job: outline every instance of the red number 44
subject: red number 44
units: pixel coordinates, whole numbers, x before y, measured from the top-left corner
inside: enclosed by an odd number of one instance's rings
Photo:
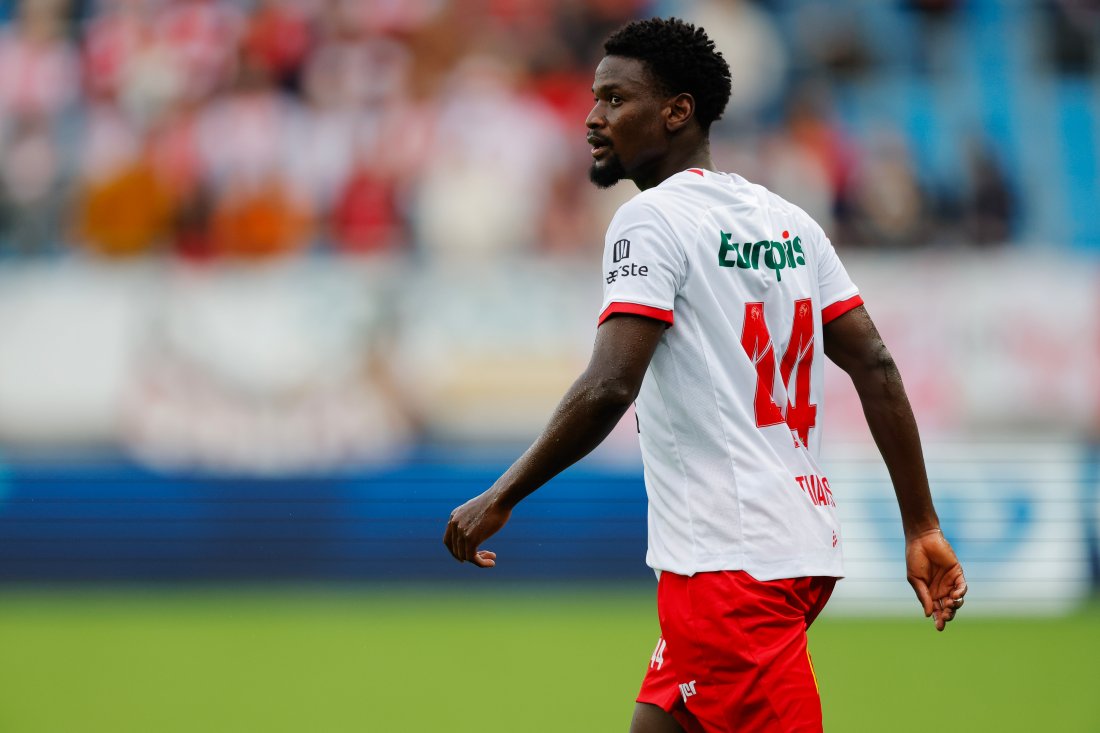
[[[782,411],[773,396],[775,369],[775,352],[769,330],[764,317],[764,304],[759,302],[746,303],[741,344],[755,367],[757,375],[754,403],[757,428],[785,423],[804,445],[808,444],[809,429],[815,426],[817,406],[810,403],[810,384],[813,355],[814,323],[811,299],[801,299],[794,302],[794,316],[790,338],[780,364],[780,376],[788,396],[785,407]],[[797,374],[793,391],[790,385],[791,375],[797,366]]]

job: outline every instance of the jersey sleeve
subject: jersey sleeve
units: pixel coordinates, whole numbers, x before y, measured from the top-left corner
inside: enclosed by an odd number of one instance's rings
[[[818,278],[821,297],[822,315],[822,325],[826,324],[847,312],[863,304],[858,289],[849,276],[830,241],[818,227],[816,241]]]
[[[599,318],[600,325],[613,315],[622,313],[640,315],[662,321],[671,326],[674,320],[673,303],[683,283],[686,270],[686,260],[669,224],[652,204],[631,201],[619,209],[607,231],[602,265],[603,301]]]

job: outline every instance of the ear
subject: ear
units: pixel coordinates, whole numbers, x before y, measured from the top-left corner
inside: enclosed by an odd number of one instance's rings
[[[665,110],[665,117],[666,129],[670,132],[677,132],[687,124],[694,116],[695,102],[693,97],[687,93],[681,93],[668,100]]]

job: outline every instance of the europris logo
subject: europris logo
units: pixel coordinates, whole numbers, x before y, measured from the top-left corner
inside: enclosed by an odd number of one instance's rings
[[[630,257],[630,241],[626,239],[620,239],[613,244],[613,262],[617,263]]]
[[[789,231],[782,231],[783,241],[732,242],[732,234],[720,231],[721,239],[718,251],[718,265],[724,267],[759,270],[763,258],[763,265],[775,273],[778,281],[782,280],[781,269],[793,269],[806,264],[805,255],[800,237],[796,236],[791,240]]]

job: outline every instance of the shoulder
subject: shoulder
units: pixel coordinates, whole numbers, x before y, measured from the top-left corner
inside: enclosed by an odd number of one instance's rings
[[[754,192],[762,206],[789,219],[793,219],[803,222],[813,222],[812,218],[799,206],[761,184],[748,182],[741,178],[742,185]]]
[[[773,191],[760,184],[750,183],[744,183],[755,192],[757,198],[760,202],[760,208],[765,211],[772,221],[783,221],[784,228],[796,232],[803,242],[807,242],[816,247],[827,241],[828,237],[818,222],[799,206]]]
[[[612,220],[612,227],[628,225],[645,224],[660,224],[667,223],[671,200],[665,191],[656,188],[640,192],[619,207]]]
[[[795,222],[812,231],[817,235],[823,233],[819,224],[806,211],[796,204],[784,198],[780,195],[758,184],[753,184],[763,192],[769,203],[769,207],[780,213],[786,218]]]
[[[657,186],[640,192],[620,207],[612,221],[612,227],[633,224],[648,224],[678,230],[693,222],[697,223],[720,198],[723,193],[713,180],[705,179],[701,174],[685,171],[671,177]]]

